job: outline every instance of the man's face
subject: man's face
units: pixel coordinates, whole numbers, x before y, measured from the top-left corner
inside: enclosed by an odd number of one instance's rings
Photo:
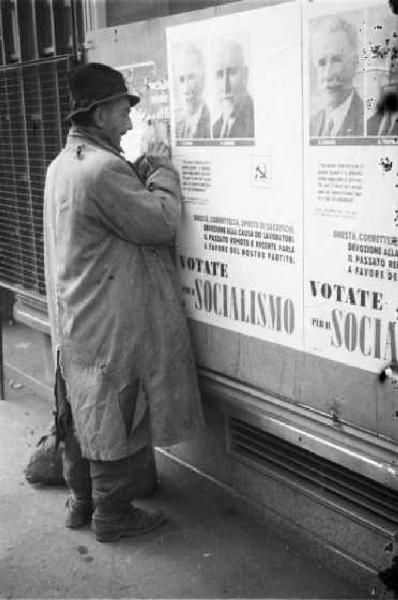
[[[204,85],[204,77],[203,68],[200,63],[198,57],[193,52],[189,52],[180,57],[178,64],[176,65],[178,88],[179,86],[180,95],[183,101],[185,108],[187,114],[194,114],[198,108],[201,102]]]
[[[126,98],[123,98],[100,105],[101,117],[101,127],[103,131],[111,140],[115,146],[119,146],[121,138],[127,131],[132,129],[132,124],[130,118],[130,101]]]
[[[230,116],[247,93],[247,69],[244,64],[241,49],[237,44],[231,43],[227,43],[217,50],[215,61],[216,85],[218,94],[224,115]]]
[[[335,31],[331,32],[320,33],[316,36],[314,46],[314,63],[317,69],[318,75],[319,87],[324,97],[326,104],[332,109],[337,107],[347,98],[353,87],[353,81],[355,74],[357,63],[357,56],[349,44],[345,31]]]

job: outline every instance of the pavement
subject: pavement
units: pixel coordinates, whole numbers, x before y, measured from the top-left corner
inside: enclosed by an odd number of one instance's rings
[[[6,381],[6,400],[0,403],[0,598],[201,598],[346,599],[387,598],[373,579],[365,574],[362,580],[340,575],[325,557],[317,554],[310,540],[305,543],[288,528],[238,509],[225,495],[220,496],[207,485],[203,486],[198,477],[195,484],[182,472],[158,469],[160,480],[159,490],[151,497],[137,502],[142,508],[161,509],[169,516],[166,525],[156,532],[110,544],[97,543],[90,527],[73,531],[65,528],[62,519],[67,490],[63,487],[35,487],[26,482],[23,471],[38,440],[46,431],[51,420],[51,403],[38,391],[21,382],[14,376]],[[7,362],[7,343],[4,355]]]

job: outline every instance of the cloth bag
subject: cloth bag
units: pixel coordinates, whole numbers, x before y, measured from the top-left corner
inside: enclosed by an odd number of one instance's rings
[[[27,466],[24,471],[26,479],[30,484],[45,486],[57,486],[64,485],[62,457],[62,445],[56,444],[56,429],[55,425],[51,425],[48,432],[40,438],[30,458]],[[136,496],[141,498],[149,495],[155,492],[158,486],[156,466],[153,447],[149,444],[137,453],[135,464],[135,476],[137,484]]]
[[[62,452],[60,447],[56,445],[55,425],[52,425],[49,431],[40,438],[31,456],[27,466],[24,471],[25,476],[28,482],[32,484],[56,486],[64,484],[62,465]]]

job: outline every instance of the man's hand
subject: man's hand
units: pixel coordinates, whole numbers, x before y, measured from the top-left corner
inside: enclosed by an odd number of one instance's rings
[[[164,124],[154,121],[148,123],[146,134],[142,138],[141,150],[142,154],[133,164],[136,171],[141,180],[145,183],[152,173],[159,167],[164,167],[174,171],[170,160],[171,156],[170,148],[167,142],[167,130],[163,131],[161,126]]]
[[[163,123],[155,120],[148,120],[146,128],[142,136],[141,143],[141,154],[146,154],[144,155],[160,158],[170,158],[170,150],[168,144],[167,126]]]
[[[137,175],[145,185],[149,177],[159,168],[165,168],[174,172],[176,177],[179,178],[172,164],[168,154],[168,147],[164,144],[165,148],[161,150],[166,153],[162,155],[151,155],[147,153],[141,156],[133,163],[131,163]]]

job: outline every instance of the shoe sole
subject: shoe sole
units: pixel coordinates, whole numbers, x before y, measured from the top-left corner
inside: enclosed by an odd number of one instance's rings
[[[79,524],[65,522],[65,527],[69,529],[81,529],[88,526],[91,522],[91,516],[88,518],[83,522],[84,521],[77,523]]]
[[[107,535],[105,534],[95,534],[97,542],[106,543],[110,543],[119,541],[123,538],[130,537],[138,537],[145,534],[153,531],[162,526],[167,522],[167,517],[163,516],[149,526],[145,528],[137,530],[127,530]]]

